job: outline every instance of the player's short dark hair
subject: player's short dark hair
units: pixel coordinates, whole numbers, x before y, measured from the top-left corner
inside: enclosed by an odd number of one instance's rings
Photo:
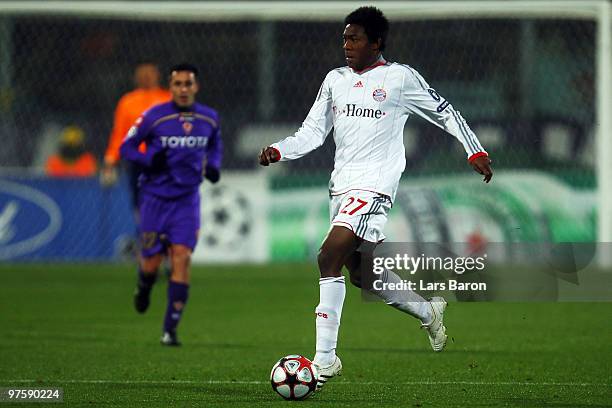
[[[369,42],[373,43],[380,39],[380,50],[383,51],[385,49],[387,36],[389,29],[389,22],[381,10],[373,6],[366,6],[356,9],[345,17],[344,25],[353,24],[359,25],[363,27],[368,38]]]
[[[171,76],[173,72],[183,71],[192,72],[194,76],[197,80],[199,76],[199,72],[196,66],[192,64],[188,63],[181,63],[173,66],[170,70],[170,76]]]

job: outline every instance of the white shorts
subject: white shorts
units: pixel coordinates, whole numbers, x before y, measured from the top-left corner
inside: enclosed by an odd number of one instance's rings
[[[392,204],[390,199],[386,196],[378,193],[365,190],[359,190],[355,189],[340,195],[335,195],[330,197],[330,222],[332,226],[342,226],[351,230],[354,234],[363,239],[370,242],[377,243],[385,239],[385,237],[382,231],[386,223],[388,212]]]

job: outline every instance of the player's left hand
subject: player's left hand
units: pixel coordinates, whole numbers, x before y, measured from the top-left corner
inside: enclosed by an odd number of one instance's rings
[[[205,168],[204,177],[213,183],[217,183],[219,181],[220,177],[220,173],[219,169],[216,168],[211,166],[206,166]]]
[[[483,180],[485,183],[489,183],[492,178],[493,174],[492,168],[490,166],[492,162],[488,156],[480,156],[471,161],[470,163],[474,170],[485,177]]]

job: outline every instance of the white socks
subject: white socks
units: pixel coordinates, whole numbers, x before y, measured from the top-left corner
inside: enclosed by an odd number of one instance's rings
[[[345,278],[341,276],[324,278],[319,279],[320,291],[320,301],[316,309],[316,353],[313,362],[323,367],[331,365],[335,361],[337,341],[343,305],[346,293]],[[419,319],[424,324],[430,323],[433,317],[430,303],[418,294],[409,290],[377,290],[371,289],[370,292],[378,296],[389,305],[401,311],[409,314]],[[380,276],[381,281],[387,283],[401,283],[401,278],[392,271],[385,270]]]
[[[368,290],[382,299],[387,304],[401,311],[409,314],[419,319],[424,325],[429,323],[433,320],[432,309],[430,303],[418,294],[408,289],[402,290],[376,290],[373,288]],[[393,272],[385,269],[378,278],[385,283],[401,283],[401,278]]]
[[[316,353],[313,361],[318,365],[325,367],[331,365],[335,360],[335,352],[343,305],[346,292],[345,283],[345,279],[342,275],[341,277],[332,277],[322,278],[319,280],[320,288],[320,302],[316,309]]]

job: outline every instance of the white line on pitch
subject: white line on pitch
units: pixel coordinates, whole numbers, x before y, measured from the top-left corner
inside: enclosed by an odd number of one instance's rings
[[[583,383],[561,382],[491,382],[469,381],[419,381],[397,382],[378,382],[338,381],[333,382],[339,385],[445,385],[460,385],[509,386],[543,386],[558,387],[562,386],[579,387],[611,387],[612,384],[606,383]],[[116,380],[43,380],[23,379],[21,380],[3,380],[10,383],[32,383],[75,384],[190,384],[229,385],[233,384],[242,385],[256,385],[269,384],[269,381],[247,381],[215,380],[171,380],[167,381],[155,380],[128,380],[124,381]]]

